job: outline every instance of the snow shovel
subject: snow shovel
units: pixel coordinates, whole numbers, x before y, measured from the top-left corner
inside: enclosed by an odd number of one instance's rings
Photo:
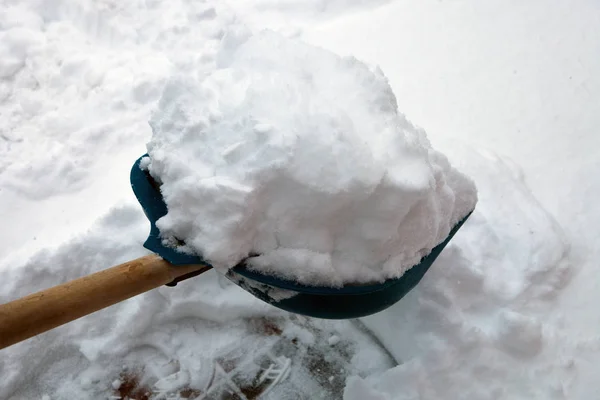
[[[162,198],[159,187],[152,177],[139,166],[144,154],[134,163],[130,177],[132,188],[150,222],[151,231],[143,246],[155,253],[30,295],[0,306],[0,349],[8,346],[132,297],[163,285],[174,286],[180,281],[199,275],[213,267],[200,257],[183,253],[162,244],[156,221],[167,213],[167,207]],[[382,311],[397,302],[415,287],[444,248],[470,215],[469,214],[453,228],[447,238],[419,262],[398,279],[391,279],[379,284],[363,285],[350,285],[340,288],[305,286],[298,283],[251,271],[242,263],[229,270],[226,276],[235,283],[258,298],[276,307],[290,312],[323,319],[345,319],[362,317]]]

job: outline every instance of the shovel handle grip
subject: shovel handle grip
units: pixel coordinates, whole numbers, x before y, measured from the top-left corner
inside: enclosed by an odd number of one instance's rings
[[[76,279],[4,304],[0,305],[0,349],[4,348],[29,338],[137,295],[177,280],[185,275],[204,272],[212,267],[205,265],[194,265],[174,266],[157,255],[148,255],[93,274]]]

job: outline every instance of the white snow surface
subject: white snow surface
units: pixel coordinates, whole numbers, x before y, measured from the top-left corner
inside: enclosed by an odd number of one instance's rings
[[[523,181],[520,170],[511,162],[488,151],[478,152],[466,147],[458,148],[452,152],[457,159],[469,160],[458,164],[474,177],[478,186],[481,204],[465,226],[466,234],[457,234],[450,248],[442,253],[438,262],[441,267],[432,270],[417,287],[398,303],[382,313],[364,318],[364,322],[401,364],[380,376],[349,379],[345,392],[346,399],[419,399],[455,398],[476,399],[514,398],[557,399],[567,398],[574,376],[576,361],[573,355],[570,340],[555,327],[545,322],[542,316],[544,312],[550,312],[552,302],[568,282],[572,271],[569,256],[569,246],[561,228],[539,205]]]
[[[452,227],[474,209],[477,196],[473,182],[450,166],[445,156],[432,148],[424,132],[416,128],[398,111],[395,97],[383,73],[351,57],[339,57],[333,53],[269,31],[253,35],[238,33],[225,35],[223,48],[217,54],[218,68],[198,82],[182,78],[168,84],[150,121],[154,134],[148,145],[150,174],[160,182],[168,213],[156,222],[164,239],[176,238],[217,268],[232,268],[246,258],[252,269],[309,284],[335,286],[351,283],[371,283],[399,277],[446,238]]]
[[[252,398],[252,381],[275,383],[258,398],[283,400],[292,399],[400,400],[409,399],[595,399],[600,391],[596,368],[600,361],[597,262],[600,252],[595,227],[600,225],[598,166],[600,81],[599,35],[600,11],[596,1],[504,0],[447,2],[404,0],[369,2],[359,0],[243,1],[224,2],[72,0],[53,1],[0,1],[0,273],[0,303],[148,253],[141,247],[149,226],[129,187],[128,171],[152,135],[148,122],[169,77],[176,73],[202,79],[219,66],[216,55],[226,32],[271,28],[341,54],[353,55],[385,70],[400,110],[425,129],[434,147],[447,155],[451,164],[474,179],[480,197],[475,212],[414,290],[392,308],[371,317],[349,321],[326,321],[296,317],[269,307],[212,271],[173,287],[155,290],[0,351],[0,400],[119,398],[135,377],[139,388],[155,399],[200,398]]]

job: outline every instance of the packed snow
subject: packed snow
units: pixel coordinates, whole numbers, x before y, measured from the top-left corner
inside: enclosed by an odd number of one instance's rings
[[[450,166],[445,156],[431,148],[425,133],[415,127],[398,111],[394,95],[383,73],[351,57],[342,58],[330,52],[269,31],[253,35],[240,33],[225,36],[223,48],[217,53],[218,68],[198,82],[181,78],[167,84],[151,122],[153,136],[148,146],[150,174],[159,182],[169,212],[157,222],[163,238],[170,243],[184,242],[186,247],[218,268],[230,268],[245,260],[252,269],[309,284],[335,286],[351,283],[371,283],[399,277],[445,239],[453,226],[474,209],[477,192],[472,181]]]
[[[294,316],[261,302],[213,271],[171,287],[160,288],[0,351],[0,399],[274,399],[402,400],[407,399],[594,399],[600,390],[596,368],[600,361],[597,262],[600,252],[594,228],[600,224],[598,165],[600,80],[599,75],[600,11],[593,0],[576,2],[499,0],[452,2],[399,0],[370,2],[351,0],[194,2],[164,1],[128,2],[65,0],[51,4],[32,0],[0,3],[0,250],[0,303],[147,254],[142,246],[149,226],[129,187],[128,171],[153,137],[149,121],[171,76],[175,74],[200,81],[212,76],[222,61],[218,56],[226,36],[269,28],[345,56],[352,55],[384,70],[401,112],[426,130],[433,147],[446,155],[451,165],[474,179],[479,199],[474,212],[415,289],[389,310],[360,320],[328,321]]]

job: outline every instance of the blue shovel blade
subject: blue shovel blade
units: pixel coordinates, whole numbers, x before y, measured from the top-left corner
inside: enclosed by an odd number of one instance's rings
[[[416,265],[411,268],[399,278],[387,280],[379,284],[348,286],[337,288],[310,286],[303,285],[296,282],[258,273],[247,268],[243,263],[229,270],[226,276],[232,281],[258,298],[276,307],[291,312],[318,318],[331,319],[344,319],[362,317],[384,310],[397,302],[416,286],[441,252],[468,218],[470,214],[455,225],[446,239],[436,247]],[[167,207],[162,197],[159,186],[149,174],[139,166],[144,155],[137,160],[132,168],[130,178],[132,188],[151,225],[150,233],[143,246],[175,265],[198,264],[210,264],[199,256],[183,253],[174,248],[165,246],[161,240],[156,221],[167,213]]]

